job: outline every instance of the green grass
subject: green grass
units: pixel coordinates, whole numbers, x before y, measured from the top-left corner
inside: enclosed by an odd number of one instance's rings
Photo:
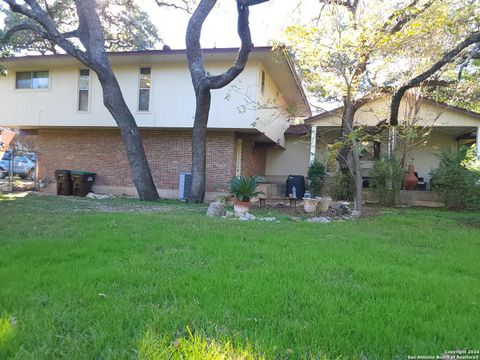
[[[480,213],[459,213],[440,210],[398,209],[377,217],[348,222],[325,224],[296,223],[283,220],[279,223],[247,222],[206,218],[204,206],[189,206],[174,202],[143,204],[134,200],[117,199],[104,201],[80,200],[30,195],[25,198],[0,198],[0,359],[137,359],[333,359],[340,356],[344,359],[406,359],[406,355],[432,355],[455,349],[480,349]]]

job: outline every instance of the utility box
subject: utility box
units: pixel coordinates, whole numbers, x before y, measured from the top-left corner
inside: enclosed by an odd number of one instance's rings
[[[182,173],[180,174],[179,187],[179,199],[184,200],[188,199],[190,192],[192,180],[192,176],[191,173]]]

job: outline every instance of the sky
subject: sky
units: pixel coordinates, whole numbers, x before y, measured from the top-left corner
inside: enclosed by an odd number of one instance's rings
[[[251,7],[250,14],[250,23],[253,42],[255,46],[264,46],[269,44],[271,40],[280,38],[283,28],[297,20],[309,15],[307,10],[301,14],[297,7],[298,2],[294,0],[271,0],[268,2]],[[205,23],[202,33],[201,43],[203,48],[218,47],[236,47],[240,45],[240,41],[236,32],[236,23],[237,19],[236,4],[235,0],[220,0],[219,5],[214,9]],[[179,10],[167,9],[160,9],[153,0],[138,1],[142,8],[149,13],[152,21],[157,27],[162,38],[172,49],[185,49],[185,34],[189,15]],[[305,9],[314,10],[314,5],[305,5]]]

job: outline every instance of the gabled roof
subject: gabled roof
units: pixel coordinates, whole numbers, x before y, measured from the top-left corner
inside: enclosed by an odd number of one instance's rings
[[[304,136],[309,134],[310,132],[310,126],[309,126],[305,124],[301,124],[297,125],[290,125],[290,127],[285,131],[285,135],[288,136]]]
[[[424,97],[422,97],[419,101],[427,102],[436,106],[446,109],[450,110],[470,116],[477,119],[480,119],[480,113],[475,112],[470,110],[440,102]],[[341,116],[343,110],[343,106],[332,110],[328,111],[322,113],[308,118],[303,121],[307,124],[310,124],[315,121],[328,117],[328,116],[337,115]],[[373,99],[369,101],[376,100]],[[377,97],[377,99],[381,97]]]

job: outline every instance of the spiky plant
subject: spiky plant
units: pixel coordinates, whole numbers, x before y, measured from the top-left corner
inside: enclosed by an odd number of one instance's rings
[[[231,181],[230,187],[231,195],[235,197],[240,201],[245,202],[250,202],[250,198],[263,194],[261,191],[257,191],[257,187],[259,182],[257,177],[253,176],[246,178],[242,176],[233,177]]]

